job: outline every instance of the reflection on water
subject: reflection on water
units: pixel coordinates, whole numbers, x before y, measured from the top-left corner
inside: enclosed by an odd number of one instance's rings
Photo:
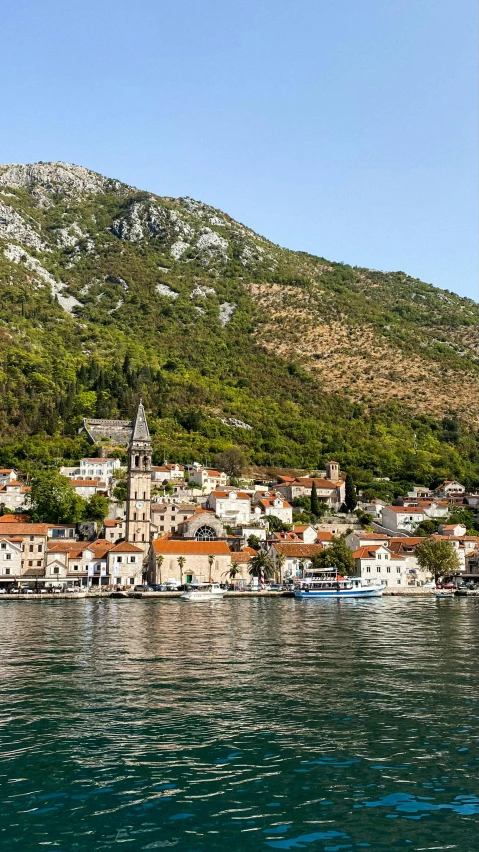
[[[191,851],[310,848],[312,852],[342,850],[449,849],[470,852],[476,848],[479,781],[478,723],[479,679],[475,659],[478,650],[479,600],[389,599],[370,601],[226,600],[219,604],[187,605],[180,601],[19,601],[0,604],[0,786],[1,792],[0,849],[110,850],[122,843],[133,850],[154,850],[170,847]]]

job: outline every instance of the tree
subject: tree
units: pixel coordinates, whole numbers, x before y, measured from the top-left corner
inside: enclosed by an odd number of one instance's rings
[[[94,494],[87,502],[86,506],[85,517],[86,519],[98,521],[103,521],[108,514],[109,502],[107,498],[100,494]]]
[[[346,474],[345,489],[345,504],[349,512],[353,512],[357,504],[356,489],[352,475],[349,473]]]
[[[289,531],[291,526],[282,521],[276,516],[272,515],[268,515],[267,519],[269,530],[274,532]]]
[[[311,491],[310,502],[310,510],[312,515],[316,517],[319,515],[319,502],[316,485],[315,481],[313,480]]]
[[[155,578],[156,582],[159,582],[161,585],[161,567],[163,563],[165,557],[161,554],[157,554],[156,557],[156,562],[157,574]]]
[[[268,555],[261,551],[257,555],[252,558],[248,569],[251,577],[260,577],[263,572],[265,579],[272,579],[274,576],[274,564]]]
[[[212,580],[212,569],[214,562],[214,557],[211,553],[210,555],[208,555],[209,575],[209,582],[213,581]]]
[[[434,577],[436,584],[440,578],[452,575],[459,570],[460,564],[458,556],[452,543],[446,539],[442,540],[436,539],[427,539],[417,547],[416,552],[417,560],[421,568],[427,571]]]
[[[282,580],[283,570],[286,560],[285,555],[281,553],[277,553],[274,562],[275,567],[278,575],[277,579],[280,581]]]
[[[214,458],[214,464],[218,469],[223,471],[229,476],[239,478],[242,474],[247,465],[247,460],[243,451],[237,447],[230,447],[230,448],[221,453],[217,454]]]
[[[29,499],[31,520],[35,522],[64,523],[77,523],[85,517],[87,503],[83,498],[76,494],[67,478],[53,470],[38,471],[32,478]]]
[[[177,560],[180,570],[180,584],[182,584],[183,580],[183,569],[186,562],[186,558],[183,556],[179,556]]]
[[[127,484],[126,480],[120,480],[115,486],[112,492],[114,499],[120,502],[125,502],[127,495]]]
[[[259,550],[261,543],[259,538],[253,534],[251,534],[248,538],[247,540],[248,546],[255,550]]]
[[[340,538],[334,540],[332,545],[326,548],[318,554],[312,558],[312,568],[319,569],[334,568],[339,574],[350,575],[354,573],[355,566],[352,552],[346,544],[344,538]]]

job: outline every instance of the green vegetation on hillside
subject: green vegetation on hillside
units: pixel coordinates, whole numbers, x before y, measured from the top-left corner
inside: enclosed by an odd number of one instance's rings
[[[157,463],[165,457],[181,462],[206,461],[237,446],[249,464],[265,467],[321,468],[330,457],[337,457],[343,469],[349,469],[357,486],[372,494],[399,493],[412,483],[434,484],[449,476],[470,485],[479,484],[479,441],[474,422],[454,414],[454,398],[442,418],[419,414],[399,401],[354,402],[345,392],[326,392],[320,379],[305,368],[293,346],[287,355],[262,348],[261,331],[264,316],[250,289],[253,281],[294,289],[297,300],[311,302],[311,323],[339,321],[351,327],[372,324],[387,342],[461,374],[474,375],[478,365],[473,350],[454,340],[453,332],[472,333],[478,318],[477,305],[397,273],[389,274],[356,269],[278,248],[219,212],[187,199],[160,199],[127,187],[106,186],[102,192],[79,196],[40,187],[49,204],[39,204],[36,185],[0,187],[0,200],[16,211],[44,242],[42,250],[21,242],[21,234],[0,237],[0,388],[4,403],[0,415],[0,463],[28,470],[77,459],[89,450],[77,433],[83,416],[130,418],[141,395],[147,408]],[[251,425],[251,431],[224,424],[221,420],[232,417]],[[63,297],[72,296],[80,303],[68,313],[61,304]],[[46,276],[51,275],[60,289],[58,297],[53,295]],[[278,341],[285,338],[287,327],[277,327]]]

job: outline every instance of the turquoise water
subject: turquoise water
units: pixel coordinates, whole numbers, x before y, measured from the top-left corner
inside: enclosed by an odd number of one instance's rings
[[[479,641],[479,600],[393,599],[312,602],[255,598],[194,605],[178,601],[7,601],[0,603],[0,848],[7,850],[157,850],[170,847],[191,852],[307,849],[314,852],[349,850],[450,850],[470,852],[478,848],[479,776],[479,675],[476,663]]]

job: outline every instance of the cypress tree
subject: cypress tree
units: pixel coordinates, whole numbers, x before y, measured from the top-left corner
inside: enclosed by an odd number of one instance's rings
[[[353,512],[357,504],[355,484],[351,475],[348,472],[346,476],[345,487],[345,504],[347,508],[350,512]]]
[[[319,501],[317,493],[316,483],[313,481],[311,490],[310,507],[311,514],[315,516],[319,516],[320,511],[319,506]]]

